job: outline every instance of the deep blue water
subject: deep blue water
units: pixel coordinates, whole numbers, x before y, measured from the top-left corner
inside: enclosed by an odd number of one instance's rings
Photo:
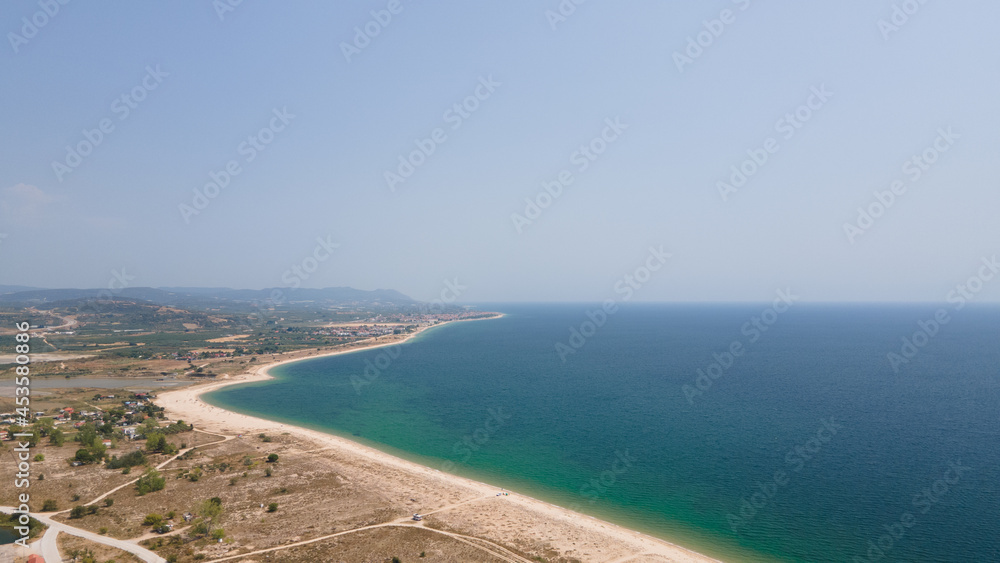
[[[12,544],[20,536],[14,534],[11,529],[5,528],[0,528],[0,545],[8,544]]]
[[[756,335],[750,322],[769,305],[629,305],[609,317],[562,360],[555,344],[570,344],[570,326],[580,328],[593,305],[503,305],[482,306],[507,313],[503,319],[458,323],[436,328],[401,346],[306,361],[278,368],[278,381],[227,388],[208,397],[216,405],[344,435],[437,468],[490,482],[656,535],[728,561],[882,561],[959,562],[1000,561],[1000,307],[985,306],[948,309],[950,321],[929,338],[897,373],[886,358],[940,308],[935,305],[794,305],[784,313],[763,315],[773,323]],[[717,355],[723,365],[735,341],[739,352],[727,369],[709,368]],[[702,380],[701,394],[693,394],[699,369],[719,377]],[[868,551],[881,540],[881,555]]]

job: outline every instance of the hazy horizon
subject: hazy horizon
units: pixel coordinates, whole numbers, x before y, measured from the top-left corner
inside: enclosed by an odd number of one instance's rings
[[[620,295],[604,300],[495,300],[478,301],[456,300],[449,303],[459,306],[510,305],[572,305],[576,304],[588,306],[600,305],[604,301],[612,301],[617,306],[633,304],[664,305],[766,305],[774,301],[774,297],[755,300],[650,300],[638,298],[625,300]],[[960,301],[965,306],[998,306],[1000,302],[996,301],[964,298],[959,300],[960,293],[949,294],[954,299],[896,301],[888,300],[862,300],[848,301],[795,299],[796,304],[820,306],[881,305],[935,305],[954,304]],[[283,289],[282,302],[296,302],[294,290],[279,286],[250,288],[241,287],[159,286],[135,286],[127,289],[154,289],[167,291],[171,290],[198,289],[196,290],[215,289],[242,291],[260,291],[276,289]],[[94,299],[113,300],[122,296],[122,292],[113,288],[110,293],[103,288],[66,287],[62,288],[50,287],[29,287],[22,291],[39,290],[66,290],[95,291]],[[367,288],[352,288],[348,286],[331,286],[322,288],[307,288],[317,290],[348,288],[371,292],[382,291],[398,291],[389,287]],[[400,291],[404,295],[411,298],[416,302],[434,302],[436,298],[418,299]],[[21,287],[0,284],[0,289],[11,287]]]
[[[0,284],[55,288],[176,287],[393,289],[423,302],[451,290],[457,303],[593,303],[608,300],[659,303],[766,303],[786,287],[809,303],[944,303],[953,292],[966,291],[970,303],[1000,302],[996,209],[1000,208],[998,112],[1000,41],[992,28],[1000,13],[997,3],[848,2],[782,6],[747,0],[722,0],[676,5],[641,0],[619,4],[572,1],[420,4],[402,0],[378,0],[354,4],[211,2],[183,5],[147,5],[14,2],[0,15],[5,91],[0,170]]]

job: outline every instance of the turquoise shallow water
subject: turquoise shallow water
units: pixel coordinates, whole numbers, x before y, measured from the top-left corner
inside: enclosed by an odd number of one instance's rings
[[[452,324],[431,330],[404,345],[294,363],[275,370],[278,380],[223,389],[206,398],[215,405],[343,435],[433,467],[493,483],[649,533],[728,561],[917,561],[940,562],[1000,561],[1000,307],[968,307],[958,312],[896,372],[885,357],[918,329],[917,321],[931,318],[938,306],[796,306],[775,316],[765,332],[746,324],[767,306],[631,305],[617,312],[562,361],[555,344],[571,345],[571,327],[581,328],[594,305],[484,305],[507,314],[503,319]],[[706,373],[697,396],[698,370]],[[724,353],[734,349],[743,353],[731,360]]]

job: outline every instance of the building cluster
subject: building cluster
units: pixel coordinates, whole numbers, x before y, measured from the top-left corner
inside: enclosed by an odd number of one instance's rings
[[[54,426],[70,425],[77,429],[90,422],[98,426],[110,424],[128,439],[135,439],[137,432],[137,425],[143,420],[152,415],[151,411],[155,394],[141,392],[135,393],[120,401],[120,405],[109,409],[102,409],[96,406],[94,410],[78,410],[72,407],[59,408],[57,415],[51,416]],[[13,437],[9,427],[18,424],[18,416],[14,413],[0,413],[0,440],[9,440]],[[103,395],[99,394],[94,396],[93,401],[108,400],[116,400],[116,395]],[[33,413],[35,420],[45,416],[45,412],[37,412]],[[111,440],[105,440],[105,445],[111,445]]]
[[[186,353],[186,354],[175,352],[169,355],[170,358],[180,361],[192,362],[196,360],[214,358],[225,358],[232,357],[233,354],[225,350],[221,350],[219,351],[205,351],[198,353],[191,351]]]
[[[357,337],[361,338],[382,336],[402,332],[404,328],[396,325],[364,324],[358,325],[328,327],[311,331],[310,334],[315,335],[345,337]]]

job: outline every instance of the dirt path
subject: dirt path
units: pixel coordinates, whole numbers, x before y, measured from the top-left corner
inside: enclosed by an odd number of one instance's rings
[[[69,512],[68,508],[61,511],[44,514],[31,513],[32,517],[49,526],[49,528],[35,546],[47,561],[58,562],[63,560],[57,546],[56,538],[59,533],[63,532],[124,550],[134,554],[149,563],[166,563],[165,559],[138,545],[138,542],[151,538],[149,534],[128,540],[120,540],[97,534],[53,520],[53,516]],[[222,438],[215,441],[186,448],[157,465],[155,469],[161,469],[189,451],[196,448],[228,441],[236,437],[198,430],[194,431]],[[83,505],[86,506],[94,504],[123,488],[136,484],[137,478],[103,493]],[[14,509],[10,507],[0,507],[0,512],[12,513]],[[181,531],[177,529],[174,533]]]
[[[188,452],[196,448],[219,443],[227,441],[235,438],[235,436],[229,436],[197,430],[193,431],[200,432],[211,435],[223,437],[223,439],[190,447],[179,451],[178,453],[155,466],[157,470],[164,468],[167,465]],[[108,496],[128,486],[135,484],[139,478],[133,480],[112,489],[84,504],[84,506],[90,505],[102,500]],[[68,512],[68,510],[64,510],[63,512]]]
[[[215,563],[225,561],[229,561],[246,557],[310,544],[345,535],[367,530],[389,527],[419,527],[430,532],[446,535],[510,563],[536,563],[488,540],[427,527],[421,523],[413,522],[407,523],[409,519],[404,518],[395,521],[356,528],[307,540],[270,548],[209,560],[208,563]],[[471,500],[481,500],[479,497]]]

